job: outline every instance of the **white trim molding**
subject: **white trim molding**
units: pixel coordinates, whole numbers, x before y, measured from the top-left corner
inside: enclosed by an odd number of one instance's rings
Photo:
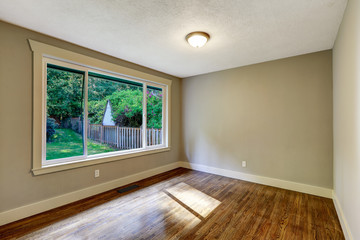
[[[349,225],[348,224],[346,219],[339,201],[335,192],[334,190],[333,192],[333,200],[338,217],[344,234],[346,240],[352,240],[354,239],[352,236]]]
[[[12,222],[49,210],[58,207],[83,199],[91,196],[123,186],[158,174],[178,168],[180,166],[179,162],[175,162],[170,164],[148,170],[124,177],[116,179],[112,181],[107,182],[69,193],[51,198],[27,205],[23,206],[0,213],[0,226]]]
[[[108,62],[46,44],[29,39],[30,47],[33,53],[33,98],[32,159],[32,171],[34,175],[39,175],[102,163],[120,160],[147,154],[169,150],[171,145],[171,90],[172,80],[156,76]],[[143,137],[144,142],[141,148],[134,149],[123,151],[114,151],[110,153],[106,153],[96,154],[88,156],[86,151],[87,131],[84,131],[84,154],[80,156],[75,156],[67,158],[55,159],[50,161],[46,161],[46,79],[47,64],[51,64],[81,71],[84,75],[85,108],[83,113],[84,117],[83,123],[87,122],[87,82],[89,71],[93,73],[119,78],[143,84],[143,94],[146,95],[146,86],[150,86],[162,89],[163,99],[162,128],[163,126],[163,143],[155,146],[147,146],[145,137]],[[146,129],[146,107],[143,110],[143,123],[143,129]],[[146,106],[146,99],[144,97],[142,105]],[[84,124],[85,130],[87,125]]]
[[[333,197],[333,190],[325,188],[288,181],[272,178],[249,174],[218,168],[203,165],[180,161],[155,168],[100,184],[76,191],[65,194],[13,209],[0,213],[0,226],[5,224],[25,218],[48,210],[68,204],[91,196],[135,182],[155,175],[181,167],[204,172],[223,176],[247,181],[276,187],[300,192],[329,198]],[[342,227],[345,231],[346,239],[352,240],[348,226],[344,217],[340,206],[334,195],[334,203],[339,216]]]
[[[180,166],[186,168],[200,171],[219,175],[251,182],[266,185],[285,189],[300,192],[314,195],[328,198],[332,198],[332,189],[315,186],[294,182],[273,178],[266,177],[262,176],[249,174],[236,171],[207,166],[205,165],[197,164],[186,162],[180,162]]]

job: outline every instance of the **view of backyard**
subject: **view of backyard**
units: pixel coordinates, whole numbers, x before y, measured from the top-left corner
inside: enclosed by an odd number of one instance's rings
[[[56,133],[53,136],[53,141],[47,144],[47,149],[46,158],[47,160],[63,158],[75,156],[79,156],[83,154],[83,145],[82,136],[74,131],[70,129],[56,129]],[[114,151],[115,149],[110,147],[106,144],[102,144],[88,139],[87,146],[88,144],[88,154],[95,154]]]
[[[115,151],[142,148],[144,135],[148,146],[162,144],[162,89],[149,86],[145,89],[147,102],[146,109],[146,132],[143,136],[143,84],[95,73],[89,73],[88,78],[87,99],[84,98],[85,85],[85,72],[48,64],[47,73],[47,97],[46,160],[59,159],[84,155],[84,145],[87,149],[87,155],[91,155]],[[87,104],[87,139],[83,138],[85,106],[85,100]]]

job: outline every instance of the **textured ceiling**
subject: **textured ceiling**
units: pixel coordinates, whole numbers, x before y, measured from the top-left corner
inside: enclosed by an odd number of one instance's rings
[[[185,77],[292,56],[329,49],[333,47],[337,32],[348,0],[184,0],[45,0],[0,0],[0,19],[30,29],[129,61],[179,77]],[[205,47],[198,49],[190,47],[185,40],[185,35],[193,31],[204,31],[210,34],[211,38]]]

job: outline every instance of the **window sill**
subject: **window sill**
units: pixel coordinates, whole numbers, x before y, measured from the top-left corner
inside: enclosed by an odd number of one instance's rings
[[[110,162],[114,161],[123,160],[136,157],[152,154],[163,152],[170,151],[170,147],[161,147],[163,148],[158,148],[150,150],[139,151],[139,152],[113,156],[105,156],[93,158],[88,158],[88,159],[75,162],[58,164],[50,165],[46,166],[42,166],[42,168],[33,168],[32,171],[34,175],[41,175],[56,172],[72,169],[89,166],[99,164]]]

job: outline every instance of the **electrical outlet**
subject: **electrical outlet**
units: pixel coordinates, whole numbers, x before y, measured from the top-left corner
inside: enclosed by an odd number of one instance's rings
[[[247,162],[246,161],[242,161],[242,166],[244,169],[247,165]]]
[[[95,178],[99,177],[100,175],[100,174],[99,170],[95,170]]]

